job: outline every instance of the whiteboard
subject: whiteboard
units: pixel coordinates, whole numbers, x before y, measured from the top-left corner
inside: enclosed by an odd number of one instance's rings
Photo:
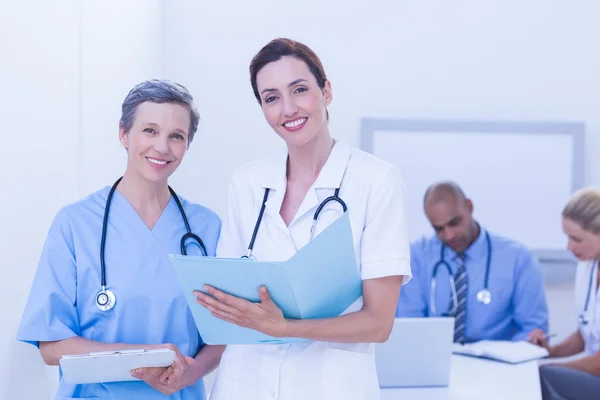
[[[423,195],[430,184],[444,180],[454,180],[474,202],[474,216],[484,227],[493,232],[520,241],[538,253],[560,258],[569,257],[566,251],[566,239],[561,228],[561,212],[570,195],[583,184],[583,124],[554,123],[454,122],[365,119],[362,125],[362,147],[376,156],[399,167],[404,177],[407,189],[407,207],[410,239],[414,240],[423,235],[430,235],[434,233],[423,211]]]

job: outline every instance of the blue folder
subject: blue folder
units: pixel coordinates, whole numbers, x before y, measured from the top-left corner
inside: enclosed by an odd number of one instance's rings
[[[305,341],[298,338],[275,338],[248,328],[243,328],[212,316],[211,312],[196,302],[196,297],[191,294],[195,289],[205,293],[203,286],[207,284],[233,295],[255,302],[260,302],[258,292],[260,286],[266,286],[273,300],[282,310],[285,317],[291,319],[306,319],[329,318],[338,316],[362,296],[362,282],[355,254],[351,226],[346,212],[325,229],[287,261],[275,262],[263,262],[247,259],[170,255],[170,260],[189,305],[190,309],[203,341],[208,344],[230,344],[291,343]]]

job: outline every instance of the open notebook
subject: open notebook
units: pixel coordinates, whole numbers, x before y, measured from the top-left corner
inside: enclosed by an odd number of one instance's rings
[[[483,340],[478,342],[470,343],[462,345],[457,343],[453,343],[453,353],[477,357],[486,358],[513,364],[544,358],[548,356],[548,351],[543,348],[525,341],[519,341],[515,342],[507,341],[497,341]]]

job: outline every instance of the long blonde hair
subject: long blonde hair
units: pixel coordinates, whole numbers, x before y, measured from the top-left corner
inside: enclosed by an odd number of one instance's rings
[[[580,225],[582,229],[596,234],[600,234],[600,188],[594,187],[588,187],[576,191],[570,198],[564,208],[562,214],[563,218],[567,218]]]

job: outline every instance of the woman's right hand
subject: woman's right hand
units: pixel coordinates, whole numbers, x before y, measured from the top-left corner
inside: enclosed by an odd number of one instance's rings
[[[550,352],[550,347],[546,338],[546,336],[545,332],[538,328],[535,328],[529,335],[528,341],[531,343],[544,348]]]

